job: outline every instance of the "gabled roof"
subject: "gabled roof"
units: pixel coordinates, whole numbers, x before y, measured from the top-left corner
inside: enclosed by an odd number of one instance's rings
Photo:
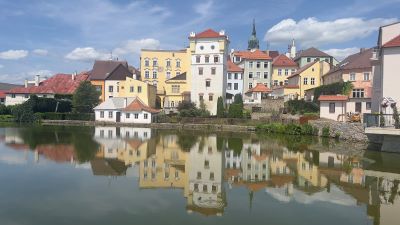
[[[130,77],[131,78],[133,77],[133,73],[125,66],[123,64],[119,64],[114,70],[110,72],[110,73],[106,79],[107,80],[126,80],[126,77]]]
[[[275,58],[272,64],[274,65],[272,66],[278,66],[293,67],[297,67],[297,64],[291,59],[284,54],[282,54],[276,57]]]
[[[194,37],[189,37],[189,39],[198,38],[196,39],[201,38],[215,38],[226,37],[226,35],[222,35],[218,32],[217,32],[212,29],[208,29],[204,31],[196,34],[195,35]]]
[[[341,70],[362,69],[371,69],[372,67],[371,61],[373,50],[372,48],[354,54],[347,57],[342,61],[340,63],[338,66],[332,68],[328,73],[323,76],[325,76],[334,72],[340,71]]]
[[[4,91],[0,91],[0,98],[6,98],[6,95]]]
[[[280,55],[279,52],[280,51],[273,50],[269,50],[264,52],[269,55],[272,59],[274,59],[278,56]]]
[[[125,98],[126,100],[126,104],[129,105],[134,99],[135,101],[135,97],[130,97],[126,98],[120,97],[116,97],[114,98],[110,98],[103,102],[99,105],[94,108],[96,110],[109,110],[118,109],[122,109],[126,107],[125,102]]]
[[[315,62],[311,62],[305,65],[298,70],[296,71],[297,72],[288,77],[289,78],[291,78],[299,75],[306,70],[312,66],[317,63],[319,63],[319,61],[313,61]]]
[[[319,95],[321,96],[317,99],[320,101],[346,101],[348,100],[348,96],[342,95]]]
[[[123,109],[123,111],[128,112],[134,112],[145,111],[151,113],[158,113],[161,111],[152,108],[143,103],[138,97],[134,99],[128,106]]]
[[[74,93],[77,88],[80,84],[82,82],[88,79],[89,75],[85,72],[82,73],[77,75],[76,74],[74,79],[72,78],[73,74],[58,74],[51,77],[43,81],[37,86],[20,87],[14,88],[6,92],[11,94],[56,94],[69,95]]]
[[[397,36],[391,40],[385,43],[382,47],[386,48],[391,47],[400,47],[400,35]]]
[[[299,52],[294,59],[295,61],[302,57],[331,57],[331,56],[324,52],[314,47],[312,47],[305,50]]]
[[[182,73],[174,77],[167,80],[166,81],[166,82],[171,81],[185,81],[187,79],[186,72]]]
[[[265,93],[271,93],[272,91],[267,87],[263,84],[261,83],[257,83],[257,85],[251,89],[249,89],[246,93],[258,92]]]
[[[233,55],[238,56],[243,59],[253,59],[268,60],[272,60],[272,59],[269,55],[262,51],[258,49],[257,49],[253,51],[252,50],[248,51],[237,51],[233,52]]]
[[[228,68],[227,69],[228,72],[243,72],[243,69],[239,67],[239,66],[235,64],[229,59],[227,61]]]
[[[128,65],[126,61],[105,60],[104,60],[96,60],[93,66],[93,67],[92,71],[90,75],[90,80],[105,80],[116,67],[121,64],[128,68]]]

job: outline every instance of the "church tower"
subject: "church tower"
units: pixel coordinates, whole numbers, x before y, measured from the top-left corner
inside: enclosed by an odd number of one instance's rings
[[[292,59],[296,57],[296,50],[295,41],[296,40],[292,39],[292,43],[289,45],[288,46],[288,53],[287,51],[286,56],[292,58]]]
[[[249,40],[248,41],[248,50],[260,49],[259,48],[259,41],[256,35],[255,21],[253,18],[253,28],[252,33]]]

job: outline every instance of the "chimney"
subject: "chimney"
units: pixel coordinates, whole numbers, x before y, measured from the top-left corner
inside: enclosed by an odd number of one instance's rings
[[[25,88],[29,87],[28,86],[28,81],[29,80],[25,79],[24,84]]]
[[[128,107],[127,106],[127,98],[124,98],[124,108]]]
[[[40,80],[40,75],[36,75],[35,78],[35,86],[39,86]]]
[[[190,37],[195,37],[195,32],[191,32],[190,35]]]
[[[225,34],[225,30],[221,30],[219,33],[219,35],[224,36]]]
[[[73,72],[71,78],[72,76],[72,80],[75,80],[77,75],[77,72]]]

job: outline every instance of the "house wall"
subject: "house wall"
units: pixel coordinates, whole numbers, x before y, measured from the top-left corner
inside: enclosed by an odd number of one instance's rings
[[[228,71],[227,75],[227,79],[226,92],[232,94],[233,96],[231,100],[230,98],[230,102],[232,102],[236,94],[241,94],[243,97],[243,73],[239,72],[230,72]],[[235,88],[235,84],[237,84],[238,88],[236,90]],[[238,79],[235,79],[235,74],[237,74]],[[231,89],[228,89],[229,85],[230,83],[231,85]],[[231,74],[231,79],[229,79],[229,74]],[[228,99],[227,100],[228,102]]]
[[[243,84],[243,93],[247,92],[247,91],[252,88],[249,86],[251,82],[252,87],[256,87],[257,83],[262,83],[269,88],[271,87],[272,62],[271,60],[258,60],[248,59],[244,59],[237,65],[242,68],[244,69]],[[268,72],[268,77],[264,79],[264,72]],[[260,62],[260,68],[257,68],[257,62]],[[248,78],[250,73],[253,73],[252,78]],[[267,68],[264,68],[264,63],[267,63]],[[252,62],[254,66],[250,67],[250,66],[250,62]],[[260,73],[260,77],[256,77],[258,72]]]
[[[97,86],[98,86],[101,91],[101,93],[100,98],[101,102],[105,101],[105,89],[104,80],[92,80],[90,81],[92,85]]]
[[[6,106],[13,105],[21,104],[28,100],[30,95],[28,94],[15,94],[15,95],[14,99],[12,96],[14,95],[10,94],[6,94],[5,104]],[[38,97],[54,98],[54,95],[52,94],[37,94]]]
[[[320,117],[323,118],[330,119],[336,121],[338,120],[339,115],[344,114],[346,114],[346,102],[342,101],[321,101],[320,104]],[[334,113],[330,113],[329,110],[329,104],[331,103],[335,103],[335,111]]]
[[[298,64],[300,68],[306,65],[311,62],[314,62],[315,60],[322,61],[328,60],[327,63],[330,63],[331,58],[332,58],[333,65],[336,66],[339,62],[334,58],[332,57],[302,57],[298,59],[294,62],[298,63]],[[309,60],[307,59],[309,58]]]
[[[287,80],[287,77],[295,73],[296,69],[296,67],[287,67],[277,66],[273,66],[273,70],[271,80],[271,86],[277,86],[274,84],[281,85],[281,84],[283,85],[285,84],[285,80]],[[288,75],[285,75],[285,71],[287,70],[288,71]],[[281,70],[281,75],[279,75],[279,70]]]
[[[119,85],[120,85],[120,89],[118,94],[117,92],[117,97],[138,97],[147,105],[153,108],[155,108],[156,102],[156,87],[152,85],[146,83],[142,81],[127,77],[125,81],[121,81]],[[138,87],[141,87],[141,92],[138,92]],[[133,92],[130,91],[130,87],[133,87]]]
[[[175,80],[177,81],[167,81],[166,84],[165,88],[166,92],[164,102],[164,109],[167,108],[173,110],[175,110],[179,103],[185,100],[183,94],[181,93],[186,92],[190,92],[190,88],[188,84],[187,80],[183,80],[179,81]],[[179,93],[173,93],[172,90],[172,86],[174,85],[179,85]]]
[[[110,98],[114,97],[118,97],[121,90],[121,82],[123,81],[117,80],[105,80],[104,85],[105,83],[105,101],[109,99]],[[113,91],[111,93],[109,89],[111,85],[113,87]]]
[[[367,103],[371,103],[371,99],[369,98],[360,99],[362,98],[355,99],[357,98],[351,98],[347,103],[347,112],[355,113],[356,111],[356,103],[361,103],[361,116],[364,113],[371,113],[371,108],[367,108]]]
[[[116,122],[116,118],[117,110],[95,110],[95,121],[106,122]],[[104,111],[104,118],[101,118],[101,111]],[[113,112],[112,113],[112,118],[109,118],[109,111]]]
[[[398,88],[398,85],[400,81],[399,70],[400,72],[400,47],[393,47],[391,48],[383,48],[382,55],[382,60],[383,68],[382,66],[383,82],[382,89],[383,93],[382,97],[389,97],[393,98],[393,100],[397,102],[397,107],[400,108],[400,92]]]
[[[150,124],[152,121],[152,114],[148,112],[144,111],[139,111],[141,112],[122,112],[121,115],[121,123],[131,123],[146,124]],[[135,119],[135,114],[138,114],[138,119]],[[145,114],[147,114],[147,119],[144,118]],[[129,118],[125,117],[128,115],[126,114],[129,114]]]

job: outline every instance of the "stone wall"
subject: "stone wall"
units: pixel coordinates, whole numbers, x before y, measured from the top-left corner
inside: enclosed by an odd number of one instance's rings
[[[329,120],[325,120],[319,119],[321,120],[312,120],[308,123],[319,130],[318,136],[323,136],[322,131],[324,127],[329,127],[329,133],[330,137],[337,137],[338,135],[338,138],[344,140],[355,141],[368,142],[368,138],[364,131],[364,129],[363,124],[359,123],[345,123],[334,121]]]
[[[257,107],[260,108],[260,112],[280,112],[280,110],[284,108],[284,99],[282,98],[278,99],[262,99],[262,102],[259,104],[244,104],[244,108],[247,110],[248,110],[252,111],[253,107]]]

